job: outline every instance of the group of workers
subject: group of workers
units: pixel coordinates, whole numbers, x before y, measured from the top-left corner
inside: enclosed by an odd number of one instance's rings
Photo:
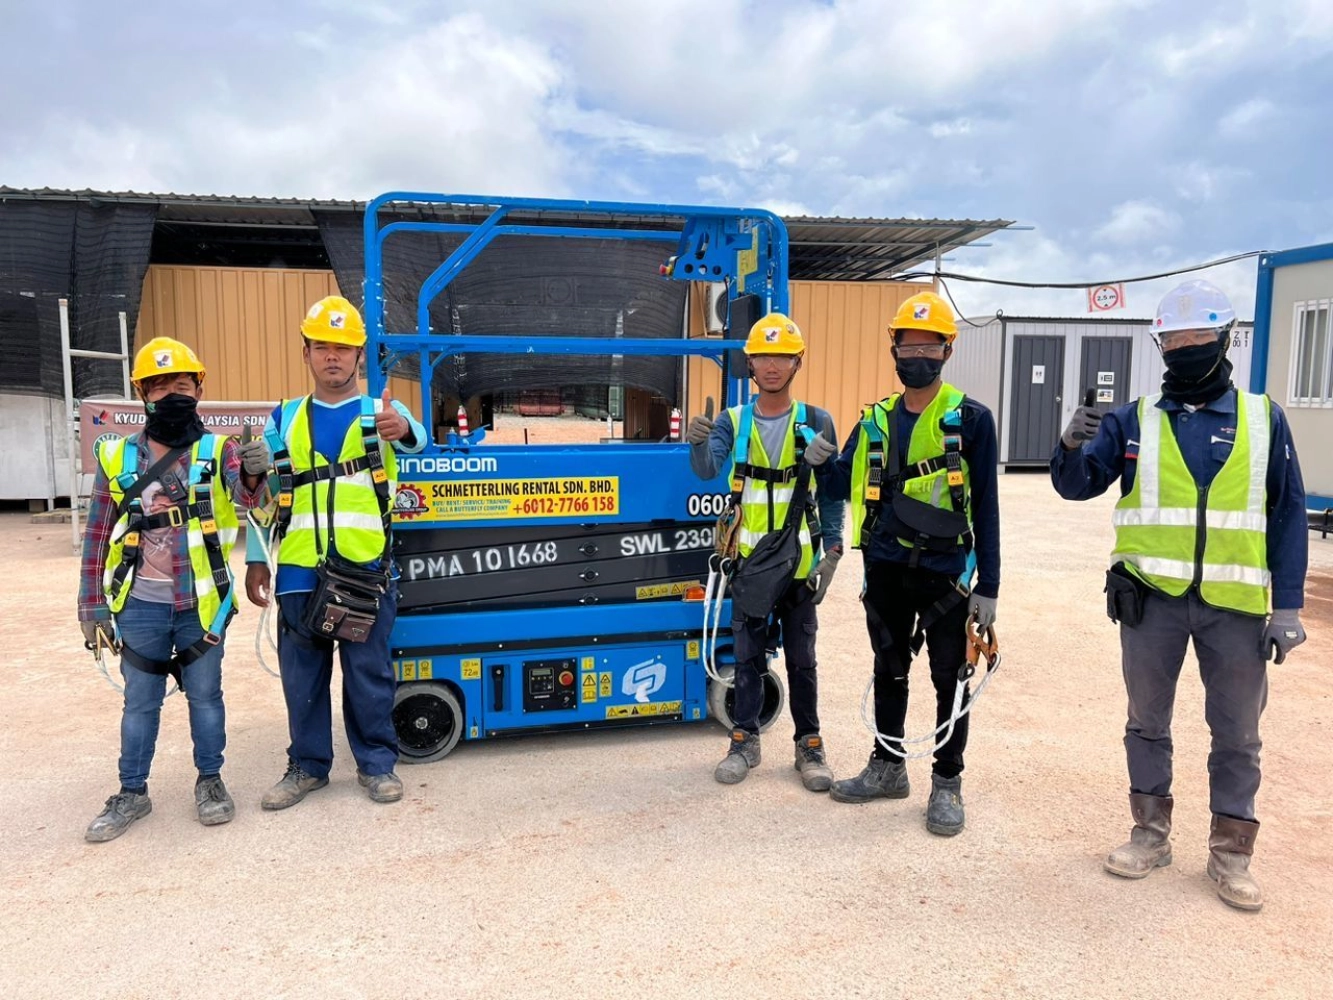
[[[119,650],[124,684],[119,789],[85,831],[88,841],[110,841],[152,810],[147,783],[168,676],[175,677],[189,704],[199,822],[209,826],[232,820],[236,808],[221,778],[225,733],[221,672],[224,635],[238,597],[228,566],[240,506],[268,529],[247,532],[246,596],[260,607],[277,600],[279,662],[290,733],[286,773],[262,798],[263,809],[285,809],[328,783],[333,758],[330,689],[334,640],[342,658],[344,720],[359,782],[378,803],[402,798],[392,713],[395,685],[388,644],[397,602],[389,526],[397,455],[422,449],[426,432],[401,403],[362,395],[356,379],[367,335],[358,310],[336,295],[314,304],[300,327],[314,392],[276,407],[261,438],[236,440],[207,434],[196,412],[206,371],[188,346],[160,337],[137,353],[132,379],[148,413],[144,432],[100,446],[83,553],[78,615],[89,647]],[[924,644],[936,698],[936,732],[926,827],[951,837],[965,828],[961,780],[968,734],[968,690],[959,679],[969,644],[995,623],[1000,570],[997,431],[990,409],[943,380],[959,324],[945,300],[927,291],[904,300],[888,330],[900,390],[866,409],[841,448],[829,413],[792,397],[807,345],[793,320],[774,312],[753,325],[744,347],[757,395],[714,420],[711,406],[687,425],[691,466],[704,480],[728,472],[733,500],[718,530],[732,537],[733,728],[715,779],[735,785],[759,764],[764,675],[779,639],[784,652],[798,772],[804,787],[850,804],[909,796],[905,724],[911,661]],[[1246,910],[1263,905],[1249,862],[1258,829],[1259,718],[1267,700],[1266,667],[1306,639],[1300,622],[1307,554],[1303,486],[1289,427],[1275,402],[1235,388],[1226,354],[1236,315],[1222,291],[1192,280],[1165,296],[1152,328],[1166,367],[1161,392],[1109,411],[1080,405],[1054,449],[1050,475],[1061,497],[1084,501],[1121,483],[1107,591],[1108,614],[1119,623],[1129,711],[1125,734],[1133,825],[1129,841],[1105,858],[1107,872],[1138,879],[1171,862],[1171,710],[1186,647],[1193,640],[1206,693],[1212,821],[1207,870],[1224,902]],[[817,614],[848,543],[864,553],[863,603],[872,657],[875,743],[859,775],[834,781],[820,731],[816,655]]]
[[[769,652],[782,637],[795,735],[795,766],[806,788],[852,804],[910,795],[903,736],[910,663],[924,643],[936,697],[932,784],[924,822],[931,833],[952,837],[965,827],[961,782],[968,731],[967,644],[995,623],[1000,574],[996,428],[990,410],[941,378],[958,334],[957,318],[940,297],[925,291],[902,302],[889,330],[900,390],[866,409],[839,452],[833,422],[825,411],[792,398],[791,386],[806,353],[802,334],[786,315],[771,313],[753,326],[744,348],[758,396],[714,422],[710,412],[692,418],[687,433],[694,472],[707,479],[730,468],[737,530],[733,577],[734,727],[715,779],[736,784],[760,763],[760,715]],[[1209,762],[1211,823],[1207,871],[1224,903],[1247,911],[1262,907],[1262,892],[1248,867],[1259,827],[1254,802],[1260,779],[1258,722],[1267,698],[1266,666],[1306,640],[1300,620],[1308,551],[1304,490],[1290,428],[1276,403],[1234,387],[1227,353],[1236,314],[1223,292],[1196,279],[1174,289],[1160,302],[1152,328],[1166,368],[1160,392],[1104,413],[1089,400],[1077,408],[1051,459],[1052,482],[1064,499],[1090,500],[1120,481],[1114,549],[1106,579],[1107,614],[1119,624],[1128,708],[1125,736],[1133,827],[1128,841],[1105,858],[1107,872],[1138,879],[1171,862],[1172,708],[1187,645],[1193,641],[1205,690],[1205,717],[1213,738]],[[851,501],[850,543],[864,552],[861,596],[872,653],[875,741],[868,763],[857,776],[834,781],[819,730],[816,664],[817,611],[844,554],[844,501]]]

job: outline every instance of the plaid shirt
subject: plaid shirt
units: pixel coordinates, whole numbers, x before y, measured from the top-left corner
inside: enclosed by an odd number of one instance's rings
[[[116,504],[110,493],[108,477],[98,461],[83,540],[78,605],[78,620],[109,620],[112,614],[106,601],[103,579],[111,536],[117,520]],[[173,548],[174,609],[184,611],[197,606],[193,570],[189,555],[187,526],[170,528]],[[246,491],[241,478],[241,462],[235,438],[228,438],[224,445],[221,483],[236,503],[248,510],[261,505],[268,493],[263,480],[254,492]],[[144,436],[142,431],[130,437],[138,443],[137,473],[143,474],[153,461]],[[183,482],[188,481],[190,454],[188,450],[178,460],[174,469]],[[220,496],[215,485],[215,497]]]

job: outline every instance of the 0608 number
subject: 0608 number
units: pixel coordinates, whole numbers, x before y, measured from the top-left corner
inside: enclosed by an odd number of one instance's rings
[[[713,517],[720,516],[724,511],[728,500],[729,494],[691,494],[687,499],[687,512],[690,517]]]

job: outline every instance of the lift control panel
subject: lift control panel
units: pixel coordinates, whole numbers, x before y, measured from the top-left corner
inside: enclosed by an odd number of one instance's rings
[[[575,709],[576,705],[576,681],[578,670],[577,660],[569,659],[527,661],[522,664],[524,683],[524,712],[532,712]]]

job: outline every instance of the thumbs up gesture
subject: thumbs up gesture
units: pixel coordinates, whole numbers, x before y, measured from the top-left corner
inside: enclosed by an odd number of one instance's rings
[[[825,427],[820,433],[811,440],[804,450],[804,459],[812,467],[816,467],[825,463],[828,459],[837,454],[837,446],[831,438],[829,429]]]
[[[704,415],[693,417],[687,428],[686,439],[690,445],[702,445],[707,441],[715,423],[713,419],[714,409],[714,401],[711,396],[706,399]]]
[[[381,439],[392,442],[400,440],[408,434],[410,426],[407,420],[392,404],[392,398],[389,390],[386,386],[381,396],[382,408],[374,417],[376,429]]]
[[[265,475],[269,469],[270,461],[269,449],[263,437],[255,438],[251,424],[246,423],[240,440],[237,446],[243,472],[250,476],[257,477]]]

